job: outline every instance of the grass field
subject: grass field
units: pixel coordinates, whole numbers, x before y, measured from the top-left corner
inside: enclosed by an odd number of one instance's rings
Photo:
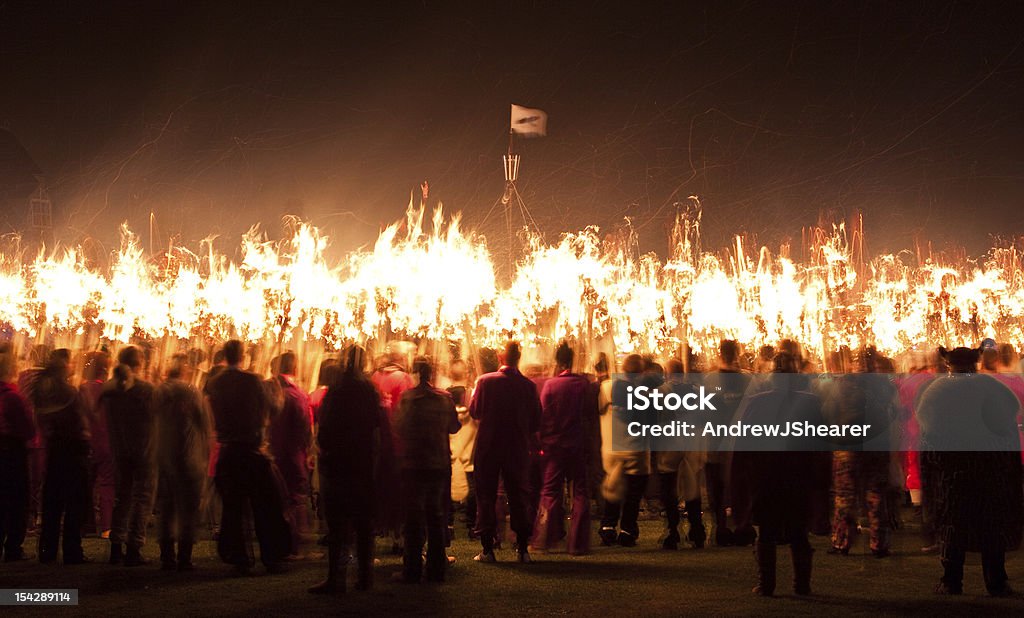
[[[536,556],[534,565],[518,565],[511,550],[498,551],[498,564],[480,565],[471,560],[478,547],[460,536],[449,552],[459,558],[444,584],[401,585],[389,581],[400,565],[400,558],[382,555],[373,591],[326,598],[309,595],[305,588],[321,579],[327,566],[322,558],[293,563],[287,573],[270,576],[258,567],[254,576],[239,578],[214,558],[212,541],[204,541],[198,548],[196,573],[164,573],[155,565],[133,568],[103,565],[108,545],[98,539],[86,539],[86,552],[98,562],[81,566],[44,566],[34,562],[0,565],[0,588],[79,588],[80,606],[72,608],[4,608],[4,614],[80,613],[114,616],[161,615],[229,615],[428,614],[492,616],[510,613],[585,616],[715,614],[851,615],[908,614],[936,615],[996,613],[1020,615],[1024,608],[1021,598],[993,599],[985,596],[977,554],[969,555],[963,597],[940,597],[931,593],[940,571],[937,557],[921,555],[915,530],[897,532],[895,556],[880,560],[871,556],[863,541],[849,557],[826,555],[825,538],[812,538],[816,549],[811,598],[792,596],[788,550],[780,548],[778,598],[764,599],[751,595],[754,573],[751,548],[685,548],[672,553],[658,548],[659,522],[645,521],[638,548],[596,547],[591,556],[575,557],[556,552]],[[1024,558],[1011,553],[1007,564],[1012,583],[1024,584]],[[158,550],[151,543],[146,552],[154,559]],[[34,551],[34,538],[25,545]]]

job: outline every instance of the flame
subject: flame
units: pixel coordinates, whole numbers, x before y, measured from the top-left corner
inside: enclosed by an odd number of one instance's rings
[[[700,247],[700,207],[679,215],[671,232],[668,260],[639,252],[638,236],[628,223],[618,232],[603,236],[597,226],[562,234],[550,244],[537,234],[526,233],[524,250],[506,285],[498,286],[495,265],[484,238],[463,230],[458,214],[447,219],[439,205],[425,224],[426,209],[409,206],[405,219],[384,228],[372,248],[351,251],[332,262],[329,239],[309,223],[288,219],[289,237],[273,243],[256,226],[242,237],[236,260],[217,250],[213,237],[202,242],[197,253],[173,245],[160,255],[149,256],[129,228],[121,226],[121,245],[105,266],[88,262],[80,247],[40,253],[29,263],[19,255],[0,254],[0,325],[32,337],[48,334],[87,335],[122,344],[138,337],[219,340],[235,337],[254,343],[315,341],[332,350],[347,342],[400,337],[494,345],[511,336],[538,345],[568,337],[584,344],[600,343],[617,351],[673,354],[683,342],[698,350],[711,349],[721,338],[734,338],[750,346],[773,344],[784,338],[795,339],[820,356],[840,345],[873,345],[890,355],[929,345],[974,345],[983,337],[1024,345],[1024,258],[1015,247],[994,247],[979,261],[910,258],[909,254],[883,255],[862,261],[843,224],[812,231],[803,262],[789,257],[789,247],[749,249],[749,240],[738,236],[731,247],[715,253]]]

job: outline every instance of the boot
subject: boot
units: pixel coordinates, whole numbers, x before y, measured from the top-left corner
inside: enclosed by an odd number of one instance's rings
[[[180,572],[191,571],[195,568],[192,562],[193,543],[189,542],[180,542],[178,547],[177,566],[177,570]]]
[[[160,549],[160,555],[161,569],[169,571],[176,569],[176,564],[175,547],[173,541],[161,541],[159,545]]]
[[[360,591],[367,591],[372,588],[373,580],[373,558],[372,551],[374,539],[368,536],[365,540],[361,539],[357,539],[357,566],[358,572],[357,576],[356,589]]]
[[[791,553],[793,565],[794,591],[796,595],[807,595],[811,594],[810,582],[811,578],[813,549],[808,546],[802,548],[797,545],[791,545]]]
[[[688,540],[693,544],[696,549],[702,549],[706,543],[707,533],[703,521],[700,498],[686,501],[685,506],[687,514],[687,518],[690,525],[690,529],[688,533]]]
[[[109,564],[114,565],[120,564],[124,558],[124,546],[121,544],[112,542],[110,548]]]
[[[763,596],[773,596],[776,585],[776,544],[767,542],[756,543],[754,553],[758,571],[758,585],[754,587],[753,592],[758,595]]]
[[[338,543],[330,543],[328,551],[328,572],[326,580],[318,584],[308,588],[308,592],[314,594],[341,594],[345,592],[345,581],[347,566],[347,561],[343,562],[341,560],[342,546]]]
[[[124,557],[123,564],[127,567],[134,567],[147,565],[150,562],[141,555],[141,548],[138,546],[128,545]]]

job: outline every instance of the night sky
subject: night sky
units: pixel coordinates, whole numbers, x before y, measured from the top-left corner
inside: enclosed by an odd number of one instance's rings
[[[1024,235],[1024,6],[1020,2],[678,3],[598,2],[422,3],[330,3],[328,8],[302,2],[218,4],[63,2],[13,3],[0,0],[0,119],[21,141],[47,175],[57,212],[56,235],[69,243],[90,235],[110,243],[123,219],[142,232],[155,212],[158,236],[194,241],[215,232],[234,237],[256,222],[279,234],[282,214],[299,214],[324,227],[342,250],[373,240],[382,226],[402,216],[410,191],[427,178],[436,197],[496,241],[504,240],[504,220],[489,211],[504,189],[500,158],[507,145],[509,102],[542,109],[549,113],[549,137],[521,142],[521,196],[548,237],[589,224],[611,228],[630,215],[649,249],[664,251],[665,230],[677,203],[698,194],[704,206],[705,243],[719,247],[744,229],[773,247],[826,212],[841,216],[864,211],[870,252],[910,247],[914,235],[978,252],[991,245],[991,234]]]

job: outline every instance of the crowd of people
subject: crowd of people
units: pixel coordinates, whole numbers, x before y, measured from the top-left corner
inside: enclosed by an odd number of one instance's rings
[[[254,530],[261,561],[272,574],[305,557],[306,538],[321,532],[328,574],[310,593],[344,592],[348,563],[356,563],[356,589],[371,589],[377,540],[404,558],[399,583],[442,582],[454,558],[448,555],[457,512],[464,512],[467,535],[481,544],[474,562],[494,563],[507,544],[520,564],[562,545],[572,556],[592,553],[592,541],[631,548],[641,542],[639,518],[644,511],[665,518],[659,546],[669,551],[688,545],[753,546],[757,576],[754,593],[771,597],[776,590],[776,546],[791,546],[795,594],[811,593],[812,534],[828,535],[831,554],[849,555],[866,520],[869,551],[880,560],[889,557],[905,497],[922,530],[921,552],[938,554],[943,572],[935,592],[961,594],[966,551],[981,551],[985,588],[993,596],[1009,595],[1004,553],[1019,547],[1024,516],[1020,419],[1024,382],[1015,349],[987,340],[977,349],[959,348],[907,356],[908,372],[896,373],[894,362],[871,349],[837,351],[816,365],[791,340],[746,353],[736,341],[725,340],[712,353],[663,359],[632,354],[616,359],[600,353],[583,372],[570,344],[559,344],[550,363],[524,364],[518,342],[438,364],[430,358],[393,352],[371,361],[356,344],[321,363],[314,390],[303,389],[296,354],[287,351],[273,359],[269,379],[247,370],[246,346],[233,339],[207,361],[198,353],[176,354],[157,377],[140,347],[122,347],[114,360],[104,349],[83,354],[37,346],[22,360],[9,345],[0,349],[0,541],[4,562],[27,560],[26,530],[38,528],[38,561],[74,565],[90,561],[81,548],[84,532],[110,539],[107,562],[128,567],[145,565],[147,527],[156,513],[161,569],[191,571],[194,546],[204,524],[211,528],[220,558],[244,575],[257,563],[250,536]],[[615,390],[638,385],[683,394],[696,376],[721,396],[717,414],[750,422],[864,423],[877,427],[870,450],[855,442],[830,451],[802,447],[800,442],[769,452],[707,437],[698,449],[662,452],[643,439],[613,446],[614,425],[625,414]],[[964,419],[986,448],[962,450]],[[866,390],[856,374],[876,374],[874,387]]]

